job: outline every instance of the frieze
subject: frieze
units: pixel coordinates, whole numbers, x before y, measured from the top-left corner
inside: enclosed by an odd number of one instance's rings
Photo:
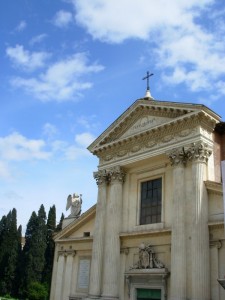
[[[143,153],[149,149],[153,149],[162,147],[168,143],[173,143],[184,140],[188,136],[190,137],[195,135],[198,129],[194,128],[186,129],[180,131],[181,127],[177,127],[178,133],[175,131],[169,130],[162,132],[146,133],[145,135],[140,136],[135,139],[131,139],[128,141],[123,142],[125,143],[118,145],[117,143],[113,148],[113,146],[106,150],[98,153],[100,159],[100,163],[103,164],[109,162],[115,161],[123,157],[123,158],[130,157],[135,154]]]

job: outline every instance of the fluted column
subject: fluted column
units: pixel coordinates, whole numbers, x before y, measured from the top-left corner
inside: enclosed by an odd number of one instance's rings
[[[182,149],[176,149],[169,154],[169,157],[173,166],[173,203],[172,230],[171,253],[171,300],[185,300],[187,292],[186,289],[186,245],[185,240],[186,236],[185,217],[185,179],[185,175],[186,155]]]
[[[98,187],[98,197],[96,211],[95,225],[93,237],[92,259],[91,266],[90,278],[89,291],[89,298],[96,298],[100,297],[101,293],[102,276],[103,268],[102,270],[104,251],[104,247],[105,225],[106,206],[107,190],[107,175],[106,171],[102,170],[94,173],[94,177],[96,180]]]
[[[189,151],[189,160],[192,160],[192,191],[193,195],[192,200],[192,238],[191,242],[192,268],[192,300],[210,300],[210,271],[209,248],[208,214],[208,203],[207,192],[204,184],[204,180],[206,180],[206,165],[208,158],[211,153],[206,144],[200,143],[196,144],[193,144]]]
[[[122,201],[122,190],[125,174],[120,167],[115,167],[109,172],[110,178],[110,189],[109,200],[107,204],[107,218],[106,229],[105,244],[103,280],[103,291],[102,296],[104,299],[119,298],[120,262],[120,240],[119,235],[121,228]]]

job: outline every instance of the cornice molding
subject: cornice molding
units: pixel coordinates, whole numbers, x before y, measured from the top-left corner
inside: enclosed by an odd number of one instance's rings
[[[182,120],[175,120],[169,124],[168,123],[137,134],[108,144],[95,149],[93,154],[97,155],[100,159],[100,165],[108,164],[111,161],[118,161],[122,158],[135,156],[136,154],[140,154],[150,150],[176,143],[177,142],[181,142],[192,137],[203,134],[199,132],[198,125],[204,125],[198,115],[192,115],[192,117],[187,119],[186,121]],[[206,138],[208,139],[212,131],[212,127],[209,132],[205,127]]]
[[[144,231],[138,232],[140,231],[126,232],[121,232],[120,234],[120,238],[123,239],[130,239],[134,238],[147,237],[154,236],[171,235],[172,231],[170,228],[165,228],[167,229],[155,230],[150,230]]]
[[[207,189],[210,193],[217,194],[222,196],[223,194],[223,188],[222,183],[211,181],[205,181],[205,185]]]
[[[215,119],[212,118],[208,115],[201,111],[196,112],[192,112],[187,115],[183,116],[183,115],[168,122],[156,126],[129,136],[120,138],[121,132],[124,133],[127,129],[123,131],[124,122],[120,123],[120,128],[119,126],[114,129],[114,138],[107,138],[113,134],[112,132],[95,147],[92,152],[97,156],[101,157],[101,153],[106,151],[112,148],[115,148],[134,143],[137,140],[141,140],[147,136],[152,139],[156,138],[160,138],[167,137],[164,139],[172,139],[174,134],[179,134],[179,132],[190,129],[193,129],[199,125],[209,133],[212,133],[216,123]],[[120,133],[115,133],[116,130]],[[134,119],[137,120],[137,118]]]
[[[208,225],[209,226],[209,230],[220,229],[224,229],[224,223],[222,222],[209,222]]]

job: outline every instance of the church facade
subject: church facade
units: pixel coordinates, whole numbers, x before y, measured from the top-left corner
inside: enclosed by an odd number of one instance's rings
[[[99,158],[99,166],[94,175],[98,188],[97,204],[77,218],[72,217],[65,219],[63,229],[55,237],[55,253],[51,292],[51,300],[109,299],[133,300],[156,299],[167,300],[225,300],[225,292],[216,279],[225,277],[225,251],[223,194],[220,164],[225,158],[225,127],[218,114],[203,105],[186,103],[158,101],[148,96],[137,100],[90,145],[88,149]]]

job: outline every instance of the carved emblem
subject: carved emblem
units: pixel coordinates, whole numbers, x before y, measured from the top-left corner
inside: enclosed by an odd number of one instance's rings
[[[150,245],[147,246],[143,243],[141,243],[140,247],[139,245],[139,250],[138,254],[139,258],[138,262],[132,267],[129,269],[151,269],[156,268],[161,269],[159,268],[164,268],[164,264],[157,259],[156,256],[155,252],[152,246]]]

